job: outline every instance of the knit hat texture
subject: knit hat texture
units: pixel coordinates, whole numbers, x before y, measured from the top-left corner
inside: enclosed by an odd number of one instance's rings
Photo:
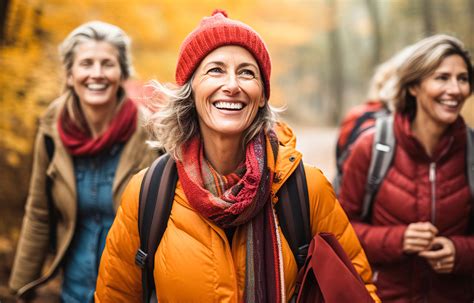
[[[200,63],[206,56],[214,50],[222,46],[229,45],[237,45],[246,48],[255,58],[259,66],[263,79],[265,94],[268,100],[270,95],[270,85],[271,63],[270,57],[266,46],[260,35],[249,26],[239,21],[228,18],[226,12],[222,10],[215,10],[212,16],[203,18],[198,27],[191,32],[185,39],[180,48],[175,77],[177,84],[183,85],[189,80]]]

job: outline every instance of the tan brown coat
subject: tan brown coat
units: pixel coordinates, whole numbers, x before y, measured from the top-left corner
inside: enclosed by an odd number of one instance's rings
[[[60,110],[67,98],[63,96],[52,102],[45,114],[41,119],[34,147],[34,156],[31,180],[18,246],[9,283],[9,287],[20,296],[50,279],[57,270],[72,240],[76,224],[76,216],[77,210],[75,178],[72,158],[63,145],[61,141],[56,127]],[[158,154],[146,145],[147,135],[141,124],[143,124],[144,114],[139,111],[138,125],[135,132],[125,145],[121,155],[113,184],[113,203],[115,212],[118,208],[121,195],[131,176],[149,165]],[[57,211],[57,240],[56,253],[49,268],[42,270],[48,253],[50,239],[49,230],[49,216],[45,186],[46,174],[53,179],[52,192],[55,207]],[[45,134],[53,139],[55,148],[53,158],[49,161],[44,141]]]

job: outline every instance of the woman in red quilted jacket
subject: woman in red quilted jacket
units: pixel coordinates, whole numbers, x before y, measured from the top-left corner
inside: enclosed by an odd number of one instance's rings
[[[368,222],[362,221],[360,217],[374,138],[374,131],[365,132],[356,142],[346,163],[340,196],[341,203],[348,214],[374,269],[374,277],[378,292],[383,302],[473,302],[474,296],[473,280],[474,266],[474,238],[469,229],[469,222],[472,198],[468,185],[466,171],[466,126],[460,112],[472,89],[472,64],[461,41],[446,35],[436,35],[420,41],[414,45],[413,52],[399,68],[397,85],[394,94],[394,130],[396,142],[395,155],[389,169],[374,198]]]

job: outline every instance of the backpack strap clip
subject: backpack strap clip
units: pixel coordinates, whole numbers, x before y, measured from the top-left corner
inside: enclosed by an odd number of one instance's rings
[[[295,256],[298,267],[299,268],[303,265],[304,265],[308,254],[309,244],[308,242],[308,244],[298,247],[298,251],[296,255]]]
[[[143,269],[146,263],[147,258],[148,254],[146,254],[143,250],[139,249],[138,248],[135,258],[135,264],[139,266],[139,267]]]

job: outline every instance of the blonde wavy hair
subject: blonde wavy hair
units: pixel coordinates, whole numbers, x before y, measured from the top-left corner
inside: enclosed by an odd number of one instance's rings
[[[154,96],[150,100],[152,108],[159,109],[149,117],[146,126],[152,137],[148,142],[153,148],[163,149],[177,159],[181,159],[180,149],[182,145],[192,138],[199,135],[199,124],[191,83],[194,76],[182,86],[177,86],[169,84],[165,85],[155,81],[151,81],[149,85],[154,89]],[[262,130],[266,131],[272,128],[277,119],[277,113],[279,109],[274,108],[266,101],[264,107],[259,109],[255,118],[251,125],[245,130],[243,143],[243,147]]]
[[[378,65],[370,81],[369,86],[368,92],[367,96],[369,100],[379,100],[385,102],[387,102],[393,98],[393,93],[397,79],[397,71],[400,66],[408,57],[412,53],[413,49],[413,45],[409,45],[394,55],[386,61]]]

